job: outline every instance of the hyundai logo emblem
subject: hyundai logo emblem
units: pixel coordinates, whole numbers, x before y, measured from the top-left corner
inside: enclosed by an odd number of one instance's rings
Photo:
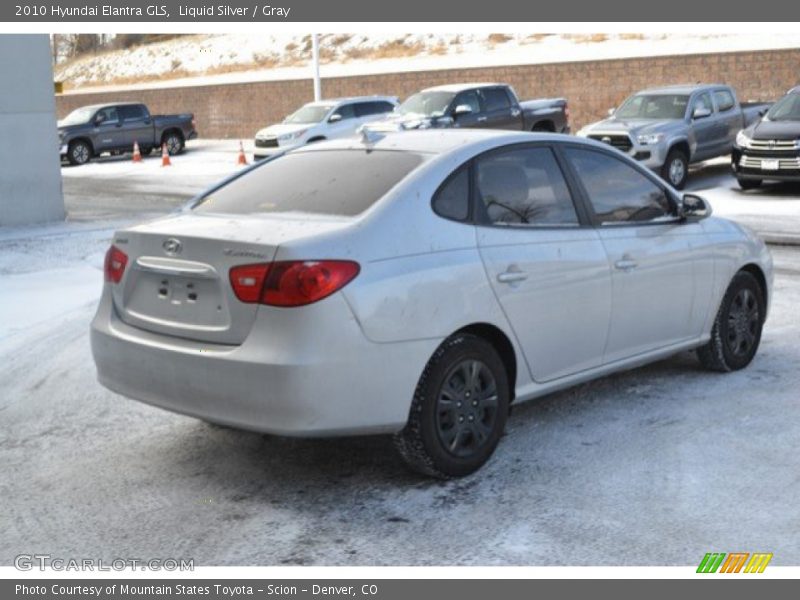
[[[174,238],[168,238],[163,242],[162,246],[166,253],[170,255],[175,255],[180,253],[182,249],[182,243],[178,239]]]
[[[776,144],[777,143],[773,140],[770,140],[768,145],[769,149],[774,149]]]

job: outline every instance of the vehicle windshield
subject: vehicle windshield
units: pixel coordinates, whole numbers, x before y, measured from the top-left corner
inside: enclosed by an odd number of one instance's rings
[[[794,93],[783,97],[774,104],[766,114],[767,121],[800,121],[800,94]]]
[[[455,96],[453,92],[435,91],[429,92],[422,92],[412,95],[401,104],[396,110],[401,114],[407,115],[412,114],[423,115],[429,117],[440,117],[444,115],[447,108],[450,104]]]
[[[207,195],[193,209],[199,212],[245,214],[313,214],[350,217],[365,211],[425,160],[425,155],[411,152],[364,149],[352,150],[320,150],[289,153],[262,164]]]
[[[655,120],[672,119],[684,119],[689,99],[689,95],[657,94],[637,94],[627,99],[614,114],[615,118],[630,119],[651,119]]]
[[[321,122],[331,109],[331,105],[313,105],[309,104],[304,106],[284,119],[284,123],[291,124],[312,124]]]
[[[88,123],[92,116],[95,112],[97,108],[89,107],[82,107],[84,108],[79,108],[73,111],[58,123],[62,126],[67,126]]]

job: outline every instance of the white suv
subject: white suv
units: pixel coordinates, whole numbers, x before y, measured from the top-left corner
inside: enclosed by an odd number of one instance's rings
[[[398,103],[397,98],[388,96],[366,96],[325,100],[309,103],[287,117],[282,123],[271,125],[257,132],[255,139],[254,159],[262,159],[278,151],[316,141],[352,136],[362,124],[383,118],[386,114],[392,112]]]

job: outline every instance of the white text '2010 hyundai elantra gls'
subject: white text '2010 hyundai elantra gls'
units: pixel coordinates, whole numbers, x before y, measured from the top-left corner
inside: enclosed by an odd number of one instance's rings
[[[703,365],[722,372],[746,367],[756,353],[771,297],[773,264],[766,246],[746,228],[713,216],[702,198],[678,193],[657,177],[608,145],[565,136],[478,130],[438,130],[375,135],[303,147],[249,168],[207,192],[178,214],[116,232],[106,258],[104,291],[90,334],[100,382],[115,392],[164,408],[214,422],[274,434],[306,436],[394,433],[398,450],[413,468],[434,476],[461,476],[476,470],[490,457],[499,441],[511,405],[583,381],[694,348]]]

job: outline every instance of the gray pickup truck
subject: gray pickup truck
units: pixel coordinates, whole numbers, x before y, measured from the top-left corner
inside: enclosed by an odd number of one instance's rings
[[[469,128],[482,128],[569,133],[569,110],[567,101],[563,98],[543,99],[520,102],[511,85],[494,83],[467,83],[438,86],[426,89],[410,96],[385,119],[369,126],[370,130],[397,130],[462,127]]]
[[[186,141],[197,137],[195,120],[192,113],[169,115],[151,115],[147,107],[140,103],[115,103],[86,106],[76,109],[58,123],[58,130],[61,156],[74,165],[80,165],[105,152],[116,154],[132,151],[135,141],[143,155],[150,153],[153,148],[165,145],[171,155],[183,152]]]
[[[731,87],[718,84],[699,84],[664,87],[640,91],[626,99],[618,109],[609,111],[609,118],[589,125],[580,130],[577,135],[605,142],[638,160],[656,172],[677,189],[682,189],[686,182],[689,164],[695,163],[730,154],[738,132],[760,118],[768,108],[769,104],[740,103]]]

